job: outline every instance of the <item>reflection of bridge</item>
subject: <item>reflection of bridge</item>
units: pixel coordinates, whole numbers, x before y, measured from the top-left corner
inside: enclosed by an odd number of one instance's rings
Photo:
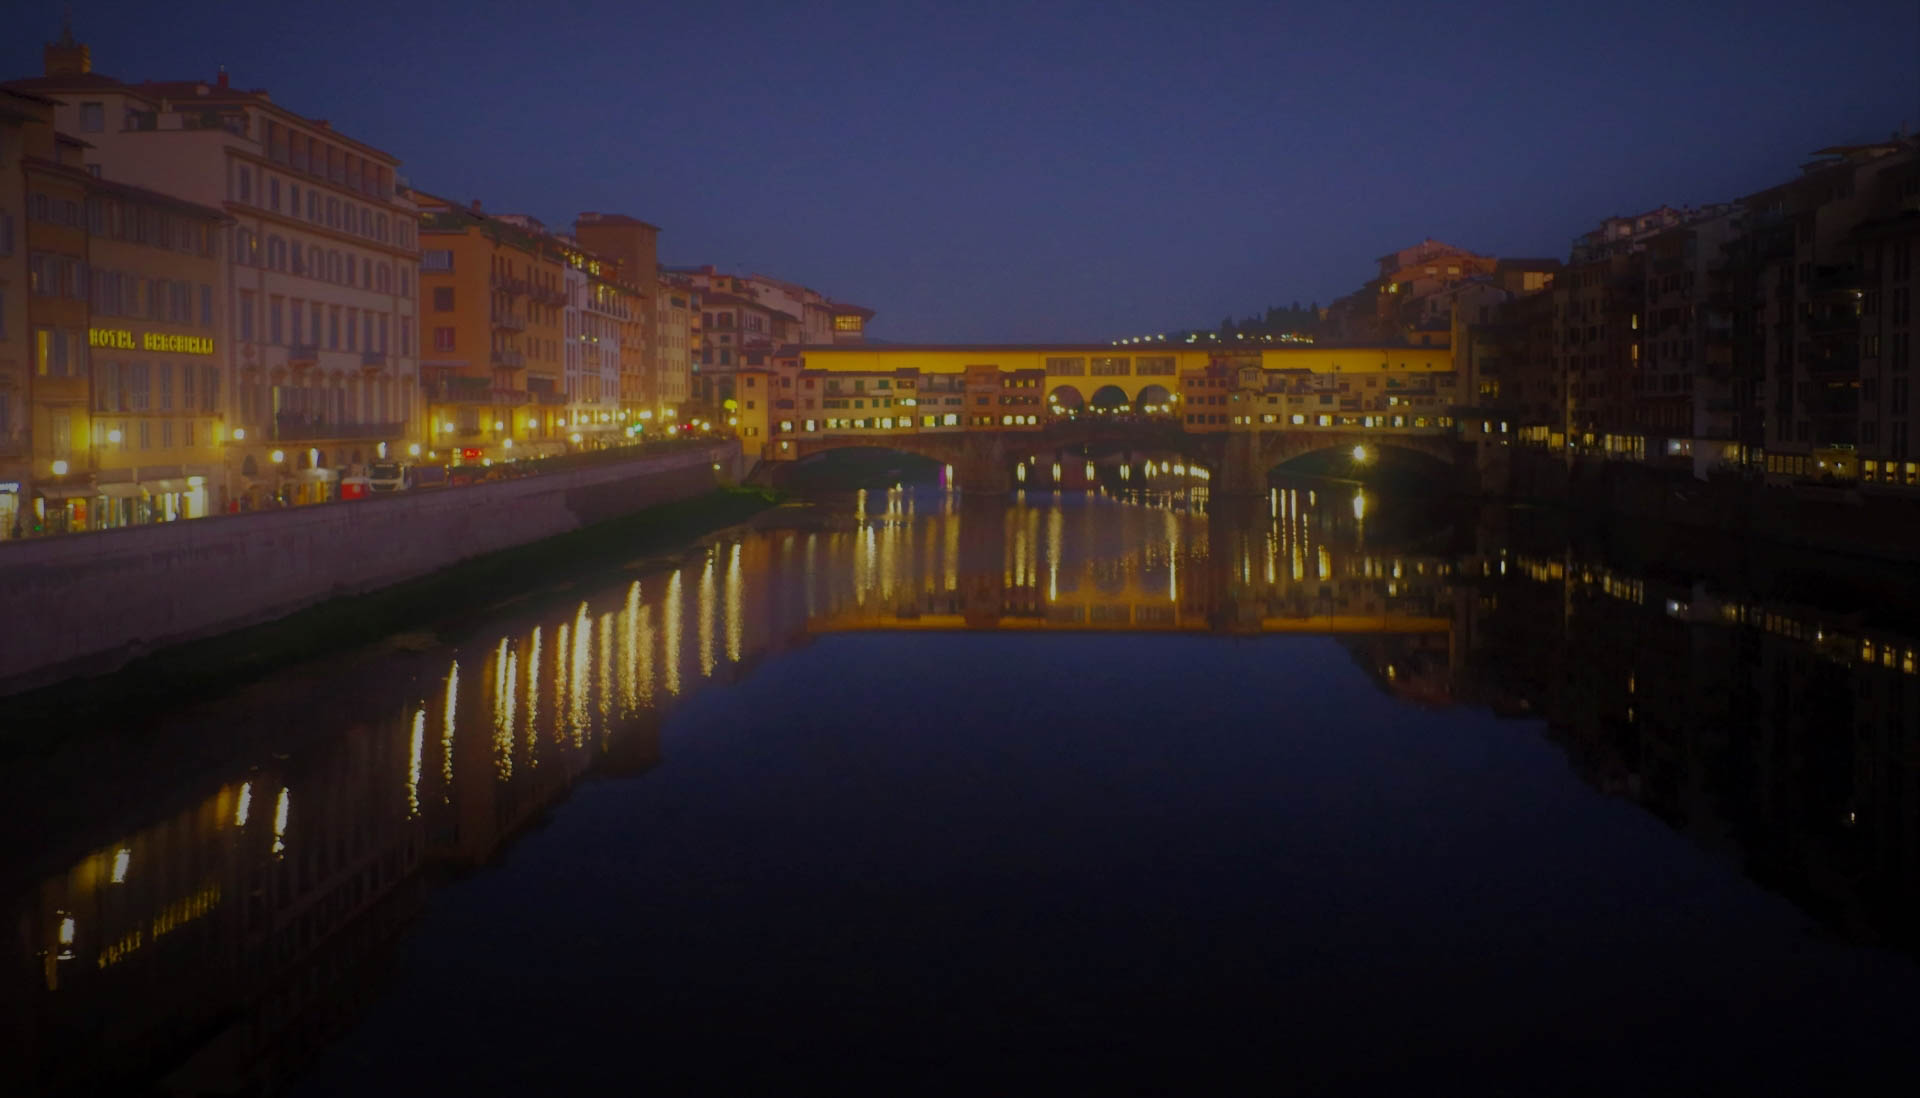
[[[1137,461],[1146,455],[1179,455],[1192,465],[1219,471],[1213,489],[1223,495],[1256,496],[1266,492],[1271,469],[1306,455],[1331,450],[1377,454],[1382,447],[1417,453],[1449,467],[1473,461],[1473,446],[1462,443],[1451,429],[1370,424],[1376,417],[1352,417],[1369,423],[1314,425],[1237,424],[1229,431],[1209,433],[1188,432],[1172,416],[1088,415],[1052,417],[1032,428],[832,432],[789,440],[782,457],[795,462],[829,452],[858,448],[878,448],[920,455],[953,467],[958,486],[976,494],[1006,493],[1014,486],[1013,467],[1031,458],[1040,466],[1099,454]]]

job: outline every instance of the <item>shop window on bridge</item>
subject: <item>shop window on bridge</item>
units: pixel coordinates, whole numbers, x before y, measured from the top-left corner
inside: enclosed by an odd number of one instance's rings
[[[1092,359],[1091,376],[1129,376],[1131,372],[1131,363],[1128,357],[1106,356],[1097,356]]]
[[[1173,356],[1141,356],[1135,360],[1135,376],[1172,376],[1175,371],[1174,366],[1175,360]]]
[[[1048,357],[1044,360],[1047,376],[1085,376],[1085,359],[1081,357]]]
[[[1300,426],[1305,425],[1306,421],[1305,415],[1295,413],[1290,418],[1291,425]]]

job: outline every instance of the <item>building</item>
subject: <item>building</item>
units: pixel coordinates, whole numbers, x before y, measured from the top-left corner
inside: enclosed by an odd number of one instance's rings
[[[566,257],[562,243],[530,221],[485,214],[477,201],[465,206],[415,190],[410,196],[419,208],[421,309],[424,344],[420,368],[428,415],[427,460],[501,460],[544,452],[560,434],[566,413],[562,382],[565,341]]]
[[[15,270],[0,279],[0,528],[5,536],[98,529],[202,516],[222,505],[226,488],[220,403],[227,351],[220,328],[226,218],[221,211],[92,175],[83,166],[87,144],[55,130],[58,101],[14,90],[0,93],[10,123],[0,137],[0,170],[18,201],[0,213],[0,262]]]
[[[273,102],[266,90],[233,88],[224,71],[213,80],[122,82],[92,71],[88,49],[67,35],[47,48],[44,76],[10,82],[10,87],[55,100],[55,126],[87,143],[80,156],[87,172],[108,181],[139,186],[221,211],[232,221],[225,265],[222,337],[231,363],[220,400],[236,497],[251,505],[332,499],[340,474],[417,441],[420,416],[414,335],[417,246],[414,209],[396,184],[398,158]]]
[[[1916,452],[1913,425],[1920,420],[1920,406],[1914,381],[1920,367],[1914,334],[1917,297],[1914,269],[1920,262],[1920,161],[1910,159],[1883,179],[1892,190],[1896,210],[1860,224],[1853,233],[1861,284],[1860,359],[1862,367],[1861,464],[1863,479],[1874,485],[1920,488],[1920,452]]]
[[[628,277],[628,267],[580,248],[578,240],[569,238],[568,369],[568,401],[576,444],[609,445],[628,441],[644,423],[665,418],[655,396],[654,369],[647,350],[652,304],[649,293]]]
[[[659,417],[662,406],[657,394],[661,352],[657,333],[658,315],[651,298],[657,293],[660,270],[657,253],[660,227],[626,215],[584,212],[575,219],[573,236],[583,253],[591,255],[600,267],[588,266],[589,281],[600,279],[602,300],[618,301],[616,312],[606,315],[610,321],[633,326],[621,351],[625,368],[617,401],[633,423],[643,410]]]
[[[701,298],[691,366],[693,402],[711,415],[723,414],[726,400],[736,399],[735,373],[742,368],[766,366],[782,351],[834,345],[856,345],[864,341],[866,324],[874,315],[874,310],[833,300],[818,291],[762,275],[730,275],[709,265],[669,269],[670,274],[685,279]]]
[[[657,352],[654,357],[656,373],[654,380],[658,408],[652,421],[663,426],[677,422],[679,410],[689,402],[691,374],[696,348],[696,335],[699,331],[700,296],[689,281],[681,276],[663,272],[656,277],[655,326]]]
[[[1911,234],[1900,215],[1913,203],[1920,140],[1898,138],[1880,143],[1820,149],[1798,177],[1746,197],[1749,230],[1758,240],[1745,256],[1753,266],[1749,343],[1762,376],[1759,398],[1765,417],[1765,471],[1770,481],[1861,477],[1869,454],[1876,463],[1876,483],[1886,484],[1885,463],[1892,460],[1904,488],[1913,408],[1907,373],[1912,363],[1909,345]],[[1868,261],[1873,263],[1873,301],[1867,301]]]

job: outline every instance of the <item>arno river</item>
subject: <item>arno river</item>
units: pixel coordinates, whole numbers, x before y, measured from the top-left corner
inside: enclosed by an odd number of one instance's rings
[[[401,635],[217,698],[65,731],[58,748],[5,749],[0,820],[0,1093],[799,1093],[837,1083],[1000,1092],[1895,1093],[1913,1081],[1920,916],[1920,637],[1896,620],[1817,598],[1845,580],[1838,567],[1683,564],[1621,547],[1572,547],[1533,515],[1447,512],[1324,485],[1279,490],[1256,509],[1040,494],[982,504],[930,492],[871,493],[720,537],[668,569],[538,579],[527,596],[480,597],[458,631]]]

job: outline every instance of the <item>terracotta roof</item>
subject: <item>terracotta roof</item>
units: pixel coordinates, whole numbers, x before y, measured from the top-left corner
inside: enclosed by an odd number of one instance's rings
[[[875,315],[875,311],[867,307],[844,303],[830,303],[828,307],[834,315],[858,315],[869,319]]]
[[[6,81],[2,86],[10,90],[21,91],[56,90],[128,90],[123,81],[98,73],[91,72],[74,75],[29,77]]]

